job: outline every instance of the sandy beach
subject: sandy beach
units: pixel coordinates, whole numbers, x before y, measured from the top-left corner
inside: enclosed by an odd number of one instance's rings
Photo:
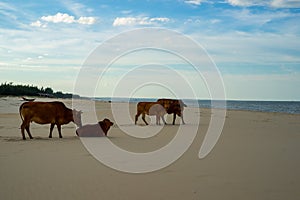
[[[200,109],[187,107],[184,111],[186,126],[192,126],[192,118],[196,113],[201,116],[200,125],[195,139],[190,147],[176,162],[160,170],[148,173],[134,174],[121,172],[107,167],[93,157],[86,149],[79,138],[75,134],[76,126],[72,123],[63,126],[62,130],[63,138],[59,138],[55,127],[52,140],[48,138],[49,130],[49,125],[40,125],[32,123],[31,129],[34,139],[23,141],[19,129],[21,122],[18,109],[22,102],[18,97],[2,97],[0,103],[0,199],[112,199],[142,199],[146,200],[159,199],[169,199],[176,200],[189,199],[193,200],[206,199],[298,199],[300,195],[300,115],[243,111],[227,111],[226,119],[221,137],[209,155],[203,159],[198,159],[198,154],[210,121],[211,114],[209,109]],[[162,128],[159,134],[147,139],[133,138],[123,133],[119,125],[115,124],[109,131],[108,135],[111,142],[126,150],[134,152],[146,152],[153,151],[164,146],[175,136],[179,126],[168,125]],[[110,107],[110,103],[102,102],[96,102],[97,116],[101,119],[106,117],[114,121]],[[71,100],[63,100],[68,107],[72,105]],[[135,103],[130,108],[130,113],[135,113]],[[155,124],[144,128],[155,129]],[[171,116],[167,116],[167,122],[171,122]],[[143,126],[140,118],[138,126]],[[179,124],[180,118],[175,122]]]

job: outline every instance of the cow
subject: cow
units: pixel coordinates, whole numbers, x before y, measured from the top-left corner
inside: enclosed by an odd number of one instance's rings
[[[160,119],[161,117],[163,121],[165,125],[166,124],[165,120],[163,116],[166,114],[166,110],[164,108],[160,103],[156,102],[139,102],[137,105],[137,113],[135,116],[135,125],[137,122],[138,118],[142,113],[142,118],[146,125],[148,125],[148,124],[145,119],[145,116],[146,114],[151,116],[155,115],[156,117],[156,124],[159,125],[160,125]]]
[[[81,127],[76,130],[76,134],[80,137],[98,137],[107,136],[107,133],[111,126],[113,126],[114,123],[109,120],[110,119],[105,118],[104,120],[100,121],[96,124],[91,124],[85,125]]]
[[[161,104],[164,107],[168,114],[172,114],[173,112],[173,123],[171,124],[175,125],[176,116],[177,114],[180,118],[181,116],[182,124],[185,124],[183,117],[183,113],[184,107],[188,107],[187,106],[182,100],[174,99],[158,99],[157,102]]]
[[[26,102],[21,105],[19,109],[19,113],[22,120],[21,129],[22,136],[23,140],[27,140],[26,139],[24,131],[25,128],[31,140],[33,138],[30,132],[30,123],[33,122],[40,124],[51,124],[49,138],[52,138],[52,132],[55,125],[56,125],[59,133],[59,137],[62,138],[61,129],[61,125],[67,124],[70,122],[74,122],[77,126],[81,127],[82,125],[81,120],[81,116],[82,112],[74,109],[73,110],[66,107],[63,102],[56,101],[52,102]]]

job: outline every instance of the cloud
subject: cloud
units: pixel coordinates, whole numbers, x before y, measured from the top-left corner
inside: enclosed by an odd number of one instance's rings
[[[121,14],[127,15],[133,12],[131,11],[133,10],[124,10],[120,12],[123,13]]]
[[[153,22],[157,21],[160,22],[167,22],[171,20],[168,18],[151,18],[150,21]]]
[[[62,3],[67,9],[73,13],[78,16],[83,15],[83,13],[86,9],[85,5],[75,2],[67,0],[63,1],[62,2]]]
[[[23,20],[20,19],[24,19],[28,18],[28,14],[23,11],[19,10],[18,11],[18,6],[14,5],[15,4],[11,1],[9,1],[9,3],[0,2],[0,16],[1,20],[0,24],[1,28],[5,27],[5,26],[9,27],[13,27],[13,26],[20,29],[27,27],[27,23],[26,25],[23,24]]]
[[[250,6],[261,5],[266,4],[266,1],[256,0],[227,0],[227,1],[230,5],[237,6],[246,7]]]
[[[126,26],[143,25],[151,25],[157,23],[165,23],[171,20],[168,18],[164,18],[162,17],[158,18],[140,17],[118,17],[114,20],[113,25],[114,26]]]
[[[246,9],[236,10],[229,10],[225,12],[223,12],[223,16],[232,18],[236,20],[235,23],[242,22],[241,26],[242,25],[248,24],[247,25],[261,26],[267,23],[272,22],[273,22],[291,17],[297,17],[298,14],[285,11],[271,11],[273,12],[268,11],[257,13],[245,8]]]
[[[273,7],[278,8],[300,8],[300,1],[298,0],[273,0],[270,5]]]
[[[73,23],[84,24],[90,25],[96,23],[96,18],[94,17],[80,17],[79,19],[75,19],[75,17],[65,13],[58,13],[54,15],[43,16],[38,20],[34,22],[33,22],[29,25],[36,27],[45,27],[47,26],[47,22],[50,23],[65,23],[69,24]]]
[[[259,0],[227,0],[228,3],[233,6],[249,7],[252,6],[266,6],[276,8],[300,8],[300,1],[296,0],[267,0],[263,1]]]
[[[43,16],[42,15],[41,20],[48,22],[59,23],[61,22],[66,23],[73,23],[77,21],[75,20],[74,16],[69,16],[71,15],[60,13],[55,14],[57,15],[53,15]]]
[[[184,2],[187,4],[199,6],[203,1],[204,0],[185,0]]]
[[[76,2],[75,2],[71,0],[65,0],[61,2],[68,10],[76,16],[83,16],[87,14],[85,13],[89,13],[93,12],[94,9],[88,7],[84,4],[83,4]]]
[[[34,27],[41,27],[45,28],[46,26],[46,24],[44,24],[39,20],[35,21],[37,22],[32,22],[30,25]]]
[[[92,17],[81,17],[76,21],[80,24],[86,24],[90,25],[95,23],[96,22],[96,18]]]

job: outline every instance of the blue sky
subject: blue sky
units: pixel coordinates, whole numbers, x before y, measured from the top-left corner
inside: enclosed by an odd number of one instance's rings
[[[160,27],[177,31],[191,38],[204,47],[217,66],[223,78],[228,99],[287,100],[300,100],[300,28],[298,24],[300,20],[300,1],[294,0],[220,0],[216,1],[210,0],[154,0],[140,1],[134,0],[124,1],[120,0],[110,1],[30,1],[0,1],[0,82],[11,81],[17,83],[38,85],[68,92],[72,92],[77,75],[84,61],[95,48],[108,39],[123,32],[137,28],[150,27]],[[96,93],[97,96],[110,96],[109,87],[103,86],[103,90]],[[205,91],[198,98],[209,98]],[[183,66],[181,71],[186,71]]]

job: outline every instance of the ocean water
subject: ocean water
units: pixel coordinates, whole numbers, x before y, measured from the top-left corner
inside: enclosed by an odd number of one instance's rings
[[[268,112],[283,113],[296,114],[300,114],[300,101],[246,101],[226,100],[226,106],[224,106],[224,102],[218,101],[205,100],[201,100],[183,99],[185,104],[190,107],[211,108],[218,108],[234,110],[242,110],[253,111]],[[23,102],[20,97],[0,97],[0,113],[17,113],[19,112],[18,108]],[[131,102],[136,103],[142,101],[146,101],[150,102],[158,100],[155,98],[116,98],[94,98],[94,100],[100,101],[104,101],[109,102],[107,101],[120,102]],[[44,98],[46,99],[37,99],[40,101],[51,101],[55,99]],[[62,98],[58,100],[63,101]]]
[[[300,102],[298,101],[237,101],[229,100],[227,101],[226,102],[226,109],[235,110],[259,111],[262,112],[274,112],[283,113],[296,114],[300,114]],[[199,100],[199,107],[211,108],[211,101],[207,100]],[[214,107],[217,108],[225,108],[222,106],[218,106],[218,102],[217,101]]]
[[[201,100],[183,99],[185,104],[190,107],[211,108],[218,108],[234,110],[258,111],[263,112],[287,113],[292,114],[300,114],[300,101],[245,101],[231,100],[227,100],[224,105],[224,101],[213,100],[215,101],[207,100]],[[158,99],[150,98],[99,98],[95,98],[95,100],[102,101],[125,102],[131,102],[136,103],[142,101],[155,101]]]

